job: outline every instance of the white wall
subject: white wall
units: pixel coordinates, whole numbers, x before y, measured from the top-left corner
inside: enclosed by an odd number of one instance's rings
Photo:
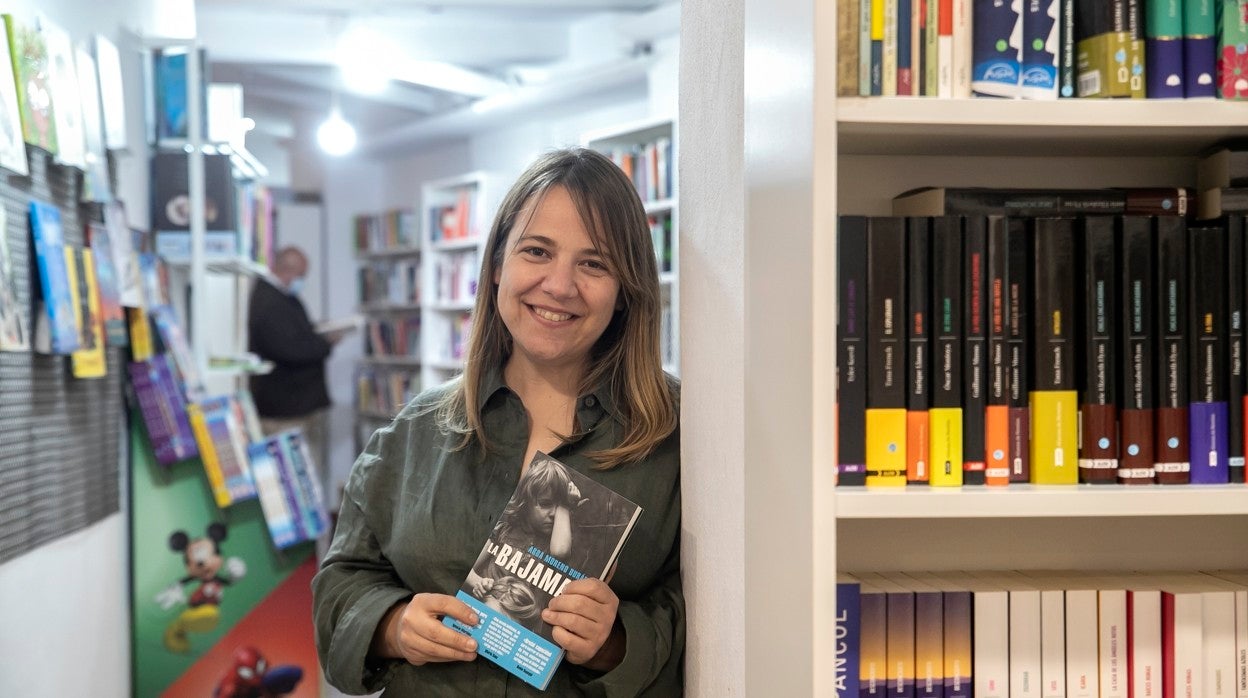
[[[0,566],[0,695],[128,695],[131,689],[129,592],[127,583],[130,561],[123,485],[123,511]],[[148,227],[148,159],[143,137],[143,77],[136,36],[188,37],[194,34],[193,0],[17,0],[6,5],[14,13],[25,17],[40,13],[69,32],[75,42],[87,42],[96,32],[108,36],[121,50],[130,149],[117,155],[118,196],[126,202],[131,222],[139,227]],[[128,465],[123,457],[123,474]]]

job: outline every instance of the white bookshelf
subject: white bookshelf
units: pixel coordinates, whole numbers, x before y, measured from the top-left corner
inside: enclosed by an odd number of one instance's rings
[[[835,144],[835,213],[889,215],[893,195],[920,185],[1054,187],[1140,186],[1194,186],[1196,155],[1219,140],[1248,135],[1248,105],[1217,101],[1115,101],[1109,100],[1035,101],[842,98],[816,130]],[[1248,567],[1248,547],[1223,543],[1219,537],[1248,531],[1248,485],[1218,486],[1009,486],[1004,488],[968,487],[947,490],[913,486],[895,491],[838,489],[827,503],[835,521],[837,570],[974,570],[1063,568],[1141,570],[1237,568]],[[835,349],[826,348],[815,362],[834,362]]]
[[[481,251],[486,241],[496,206],[492,177],[486,172],[477,171],[457,176],[426,182],[421,189],[419,221],[424,259],[423,268],[421,373],[423,386],[429,387],[450,379],[462,370],[463,358],[460,354],[468,331],[481,263]],[[457,208],[456,216],[467,215],[464,221],[448,221],[438,212],[445,212],[449,207]]]
[[[676,161],[678,151],[676,120],[668,118],[658,118],[621,124],[584,133],[580,139],[583,145],[618,159],[624,153],[632,154],[636,169],[646,160],[645,149],[648,145],[670,143],[670,147],[656,160],[656,166],[668,170],[660,177],[651,177],[652,183],[648,187],[644,178],[634,176],[646,213],[652,224],[652,234],[659,265],[659,276],[663,307],[661,341],[664,369],[674,375],[679,375],[680,346],[679,341],[679,214]]]

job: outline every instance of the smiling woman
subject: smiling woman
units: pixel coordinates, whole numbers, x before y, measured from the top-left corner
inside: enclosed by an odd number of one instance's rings
[[[679,571],[680,498],[678,384],[662,372],[659,353],[660,293],[657,266],[643,207],[633,184],[610,160],[595,151],[580,148],[551,152],[530,166],[503,200],[486,244],[463,376],[417,396],[389,426],[378,431],[354,466],[346,488],[335,538],[314,583],[318,646],[329,682],[350,693],[386,689],[386,695],[528,695],[536,690],[500,668],[470,664],[477,656],[475,642],[442,624],[445,616],[475,626],[472,609],[454,596],[496,524],[548,535],[550,550],[577,557],[578,544],[569,527],[570,510],[586,503],[580,488],[538,470],[524,471],[539,450],[639,505],[643,513],[630,537],[646,544],[625,545],[609,581],[581,577],[563,585],[540,616],[567,655],[548,685],[552,695],[679,695],[684,643],[684,603]],[[524,510],[503,510],[522,481]]]

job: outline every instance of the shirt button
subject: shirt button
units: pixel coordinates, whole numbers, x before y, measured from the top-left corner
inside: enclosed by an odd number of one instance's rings
[[[596,405],[596,398],[592,396],[588,396],[583,400],[584,405],[591,408]]]

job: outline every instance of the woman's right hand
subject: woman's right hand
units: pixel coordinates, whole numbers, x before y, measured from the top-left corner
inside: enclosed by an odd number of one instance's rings
[[[403,659],[416,666],[432,662],[473,661],[476,657],[477,642],[470,638],[442,624],[442,617],[449,616],[469,626],[476,626],[479,617],[468,605],[453,597],[444,594],[422,593],[414,596],[407,603],[394,606],[382,620],[382,647],[374,647],[374,652],[383,656]]]

